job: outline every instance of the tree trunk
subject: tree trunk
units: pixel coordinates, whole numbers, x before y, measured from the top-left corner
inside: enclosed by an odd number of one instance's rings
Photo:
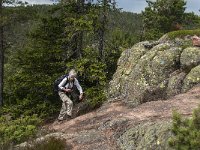
[[[79,58],[83,57],[82,56],[83,42],[83,31],[78,31],[78,38],[77,43],[78,41],[77,46],[77,53]],[[78,11],[79,9],[78,15],[83,15],[84,14],[85,0],[79,0],[78,3],[78,9],[79,7]]]
[[[108,4],[107,0],[103,0],[103,14],[102,18],[100,22],[101,22],[101,26],[99,30],[99,56],[102,61],[104,61],[104,44],[105,30],[106,22],[107,16],[106,18],[107,8],[107,2]]]
[[[3,106],[3,71],[4,61],[4,57],[3,42],[3,26],[2,22],[3,18],[2,11],[3,7],[2,9],[2,0],[0,0],[0,106]]]
[[[99,56],[102,61],[104,60],[104,31],[105,30],[101,29],[99,31]]]
[[[79,58],[82,58],[82,54],[83,42],[83,31],[79,31],[78,35],[78,39],[77,43],[78,41],[77,46],[77,53]]]
[[[73,41],[72,40],[73,45],[73,49],[74,53],[73,58],[75,59],[83,57],[82,56],[82,46],[83,36],[83,32],[81,31],[76,31],[78,32],[74,34]]]

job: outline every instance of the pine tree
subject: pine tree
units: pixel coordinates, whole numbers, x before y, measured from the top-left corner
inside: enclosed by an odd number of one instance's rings
[[[163,0],[157,0],[154,2],[147,0],[148,5],[142,13],[143,17],[144,31],[144,35],[146,39],[153,39],[157,37],[160,37],[161,35],[170,31],[177,30],[177,26],[180,25],[178,26],[182,25],[183,22],[185,17],[185,12],[186,6],[185,8],[186,2],[183,0],[167,0],[169,1]]]
[[[95,19],[97,16],[95,8],[95,5],[90,3],[91,2],[86,3],[85,0],[79,0],[77,1],[69,1],[61,4],[62,9],[64,12],[65,30],[66,38],[63,40],[66,42],[65,47],[67,51],[71,51],[71,58],[74,59],[81,58],[83,54],[84,44],[85,46],[84,42],[85,36],[90,33],[93,32],[93,23]]]
[[[3,2],[4,1],[0,0],[0,106],[3,106],[3,74],[4,70],[3,72],[4,64],[4,56],[3,41],[3,23],[2,25],[3,20],[3,16],[2,12],[3,6],[2,7]]]
[[[200,148],[200,105],[198,108],[193,111],[193,113],[192,118],[186,118],[181,117],[181,115],[176,112],[173,115],[173,120],[172,133],[175,135],[169,139],[169,144],[173,149],[182,150],[199,150]]]
[[[99,57],[103,62],[105,58],[105,50],[104,52],[105,46],[104,47],[105,39],[105,35],[108,22],[109,14],[111,9],[114,8],[115,8],[116,2],[115,4],[115,0],[100,0],[98,1],[99,9],[99,17],[100,15],[99,22],[99,28],[97,29],[99,40],[99,48],[98,46],[99,52]]]

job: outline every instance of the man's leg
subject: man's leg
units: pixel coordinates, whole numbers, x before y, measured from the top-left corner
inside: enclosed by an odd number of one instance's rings
[[[63,92],[59,92],[59,95],[63,103],[62,102],[62,107],[60,111],[59,117],[58,118],[59,120],[63,120],[66,114],[71,117],[72,113],[73,105],[73,103],[67,95]]]
[[[67,111],[67,106],[65,102],[62,102],[62,105],[59,116],[58,115],[58,120],[63,120],[67,112],[66,109]]]

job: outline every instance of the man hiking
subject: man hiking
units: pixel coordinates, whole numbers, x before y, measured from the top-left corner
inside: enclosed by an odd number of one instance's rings
[[[76,78],[77,74],[73,68],[71,71],[70,69],[69,75],[64,78],[60,83],[58,86],[59,90],[58,93],[62,101],[62,107],[60,111],[60,113],[58,117],[58,121],[61,121],[65,119],[69,120],[72,119],[73,101],[70,99],[75,98],[75,95],[77,95],[75,88],[77,88],[80,94],[78,97],[81,101],[83,97],[83,92],[82,88],[79,83],[77,79]]]

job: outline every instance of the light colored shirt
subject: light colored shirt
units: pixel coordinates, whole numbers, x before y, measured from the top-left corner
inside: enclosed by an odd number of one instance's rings
[[[65,77],[58,86],[60,90],[61,89],[62,90],[66,88],[67,89],[73,89],[71,88],[75,85],[79,91],[81,95],[83,92],[82,87],[80,85],[77,79],[75,77],[73,81],[69,81],[69,79],[66,79],[69,77]],[[68,82],[67,84],[65,83]]]

